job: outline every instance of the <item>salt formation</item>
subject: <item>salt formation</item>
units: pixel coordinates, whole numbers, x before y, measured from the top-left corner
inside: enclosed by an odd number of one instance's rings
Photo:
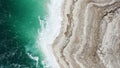
[[[54,55],[56,56],[56,60],[57,60],[61,68],[120,68],[120,0],[65,0],[63,5],[62,8],[62,12],[63,20],[61,24],[61,30],[59,35],[55,40],[53,44]]]

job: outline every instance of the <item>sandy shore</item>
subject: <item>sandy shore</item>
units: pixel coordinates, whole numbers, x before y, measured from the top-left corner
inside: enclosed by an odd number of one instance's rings
[[[61,29],[60,33],[53,43],[53,48],[55,57],[61,68],[120,68],[120,0],[65,0],[63,5],[62,8],[62,12],[63,20],[61,24]]]

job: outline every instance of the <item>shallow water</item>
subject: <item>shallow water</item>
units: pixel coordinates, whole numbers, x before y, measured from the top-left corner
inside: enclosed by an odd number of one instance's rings
[[[59,66],[52,52],[52,50],[51,46],[56,37],[59,33],[61,25],[61,23],[60,23],[62,19],[60,15],[60,9],[62,8],[60,8],[62,1],[60,0],[30,0],[0,0],[0,68],[59,68]]]
[[[42,54],[39,49],[38,51],[35,46],[38,34],[38,30],[41,30],[41,26],[38,18],[40,17],[41,20],[45,20],[44,19],[47,14],[47,12],[45,8],[47,2],[44,0],[0,0],[0,68],[43,68],[42,59]],[[39,60],[34,60],[37,59],[38,59],[39,57]]]

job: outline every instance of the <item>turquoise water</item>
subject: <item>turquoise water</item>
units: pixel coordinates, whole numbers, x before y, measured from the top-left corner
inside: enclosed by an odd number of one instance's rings
[[[42,61],[44,58],[43,54],[39,48],[37,46],[38,44],[36,42],[38,35],[38,30],[40,33],[41,29],[42,31],[39,19],[45,21],[45,17],[47,16],[47,8],[46,3],[47,5],[48,0],[0,0],[0,68],[44,68],[42,62]]]

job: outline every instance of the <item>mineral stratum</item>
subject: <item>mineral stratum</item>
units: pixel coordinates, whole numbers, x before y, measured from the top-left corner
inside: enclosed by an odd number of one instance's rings
[[[60,66],[60,68],[120,68],[120,0],[64,0],[64,2],[61,9],[62,9],[61,14],[63,18],[63,19],[61,22],[61,27],[59,35],[58,35],[54,41],[53,46],[52,45],[53,52],[57,61]]]

